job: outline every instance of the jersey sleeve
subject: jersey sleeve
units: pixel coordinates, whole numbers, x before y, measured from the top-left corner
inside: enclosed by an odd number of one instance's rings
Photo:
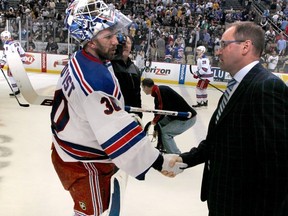
[[[86,99],[83,105],[85,111],[91,127],[101,147],[109,157],[116,165],[118,167],[125,171],[132,176],[136,177],[140,175],[150,168],[159,155],[159,151],[155,149],[147,137],[141,126],[136,122],[132,116],[122,109],[121,103],[115,98],[100,91],[101,92],[95,92]]]

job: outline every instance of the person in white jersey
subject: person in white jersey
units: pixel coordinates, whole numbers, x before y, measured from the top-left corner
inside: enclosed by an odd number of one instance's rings
[[[208,56],[205,55],[206,49],[204,46],[198,46],[196,50],[197,54],[197,75],[194,75],[194,78],[198,79],[199,77],[199,80],[196,87],[196,96],[197,104],[192,106],[194,108],[208,107],[208,96],[207,89],[208,85],[213,79],[213,73],[211,69],[211,65]]]
[[[152,167],[160,171],[169,171],[172,177],[182,171],[182,163],[175,169],[171,170],[168,163],[170,155],[162,155],[151,143],[140,125],[133,116],[124,110],[124,99],[110,61],[114,56],[118,43],[117,34],[131,23],[130,19],[117,10],[100,0],[76,0],[69,5],[66,11],[65,23],[70,35],[81,43],[82,48],[74,54],[62,71],[55,92],[51,115],[51,127],[53,136],[52,153],[52,162],[64,188],[69,191],[74,203],[74,212],[76,216],[96,216],[100,215],[109,207],[110,197],[110,180],[113,174],[119,169],[140,180],[144,180],[146,172]]]
[[[20,43],[20,42],[13,40],[9,31],[6,30],[1,33],[1,39],[3,43],[3,55],[1,60],[0,61],[0,68],[3,68],[7,63],[6,52],[13,51],[15,51],[16,50],[19,54],[22,61],[23,62],[25,62],[26,59],[25,52]],[[20,91],[17,85],[16,81],[13,76],[9,68],[9,65],[7,65],[7,74],[9,78],[10,83],[13,90],[13,93],[8,94],[11,96],[17,95],[21,92]]]

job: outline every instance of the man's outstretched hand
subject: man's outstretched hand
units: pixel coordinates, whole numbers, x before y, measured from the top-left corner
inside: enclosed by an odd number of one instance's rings
[[[183,172],[185,168],[187,168],[188,165],[185,163],[183,163],[182,158],[175,154],[165,154],[163,155],[164,161],[162,167],[161,173],[166,176],[169,177],[174,177],[179,174]]]

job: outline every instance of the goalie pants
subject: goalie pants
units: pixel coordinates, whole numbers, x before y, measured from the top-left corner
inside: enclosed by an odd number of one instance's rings
[[[160,121],[159,120],[159,125],[161,129],[161,136],[164,148],[167,152],[167,153],[180,154],[181,154],[181,152],[177,146],[175,141],[174,138],[175,136],[181,134],[190,128],[195,124],[196,120],[196,115],[192,118],[185,120],[172,120],[170,117],[166,116]]]
[[[111,176],[115,173],[116,169],[115,165],[111,163],[97,163],[93,162],[89,163],[77,162],[64,162],[59,156],[55,148],[53,148],[51,158],[52,156],[52,162],[57,173],[64,188],[69,191],[72,198],[74,202],[74,208],[75,216],[97,216],[103,213],[109,207],[110,191],[110,182]]]

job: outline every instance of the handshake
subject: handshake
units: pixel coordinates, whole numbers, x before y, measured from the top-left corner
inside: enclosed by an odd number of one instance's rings
[[[187,169],[188,165],[185,163],[183,163],[181,157],[175,154],[164,154],[163,157],[164,161],[163,161],[161,173],[166,176],[169,177],[174,177],[179,174],[183,172],[186,167]]]

